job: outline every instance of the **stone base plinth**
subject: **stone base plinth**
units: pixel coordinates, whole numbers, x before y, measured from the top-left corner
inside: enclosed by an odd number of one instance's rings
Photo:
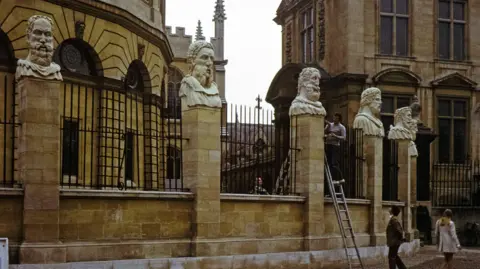
[[[324,269],[345,268],[346,265],[345,252],[343,248],[321,251],[291,252],[228,256],[200,257],[176,258],[151,259],[135,260],[126,260],[95,262],[74,263],[34,265],[10,265],[9,269],[49,269],[53,268],[60,269],[101,268],[109,268],[113,269],[128,268],[170,269],[183,268],[214,269],[223,269],[227,268],[238,269],[256,269],[273,268],[296,269]],[[359,249],[364,264],[369,264],[380,261],[385,261],[389,249],[385,246],[379,246],[377,247],[363,247]],[[419,251],[420,245],[419,239],[412,242],[403,244],[399,251],[402,256],[410,256]],[[348,249],[353,254],[354,249]]]
[[[67,261],[66,256],[66,248],[63,244],[59,243],[24,243],[19,247],[20,261],[23,264],[45,264],[64,263]],[[44,268],[50,268],[49,266]]]

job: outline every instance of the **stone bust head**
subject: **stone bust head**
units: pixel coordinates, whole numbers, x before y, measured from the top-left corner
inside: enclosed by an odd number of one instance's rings
[[[213,80],[214,69],[214,48],[212,44],[206,41],[198,40],[190,45],[187,56],[187,61],[191,64],[190,71],[191,75],[198,80],[203,87],[209,88],[212,84]]]
[[[48,66],[51,64],[54,51],[53,38],[53,21],[48,17],[40,15],[35,15],[30,17],[28,21],[27,32],[27,41],[29,48],[29,54],[27,60],[35,64],[42,66]]]
[[[182,109],[186,109],[186,107],[198,106],[217,107],[222,107],[221,101],[216,83],[213,81],[214,71],[214,48],[212,44],[203,40],[197,40],[189,46],[187,57],[188,62],[190,66],[189,74],[184,77],[180,89],[179,96],[182,97]]]
[[[369,112],[374,115],[379,115],[379,114],[381,110],[382,101],[381,96],[381,90],[377,88],[372,87],[367,89],[362,92],[360,104],[361,110],[362,108],[365,113]]]
[[[299,75],[298,82],[298,90],[297,97],[293,101],[290,107],[290,111],[289,112],[290,116],[305,114],[320,115],[326,116],[326,112],[321,102],[318,101],[320,96],[320,81],[321,75],[318,69],[309,67],[303,69]]]
[[[19,59],[17,62],[17,67],[15,77],[16,81],[20,81],[21,78],[26,77],[33,77],[48,80],[62,80],[62,76],[60,70],[60,66],[52,61],[52,57],[54,53],[53,34],[53,21],[49,17],[41,15],[35,15],[30,17],[27,23],[27,28],[26,35],[29,53],[26,59]]]
[[[319,100],[320,96],[320,80],[321,76],[319,70],[315,68],[304,68],[299,76],[298,83],[298,94],[304,98],[310,101],[314,102]]]
[[[394,126],[390,126],[389,136],[388,134],[389,139],[399,140],[403,139],[410,140],[414,140],[417,129],[416,121],[412,117],[412,109],[409,107],[403,107],[396,110],[394,114]]]
[[[363,130],[363,135],[368,136],[384,137],[384,131],[382,122],[378,118],[381,108],[382,103],[381,96],[381,90],[377,88],[373,87],[364,90],[361,95],[360,105],[360,109],[355,118],[353,125],[354,128]]]

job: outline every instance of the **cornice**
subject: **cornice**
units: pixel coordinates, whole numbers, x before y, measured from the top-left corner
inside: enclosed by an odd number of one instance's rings
[[[118,24],[135,33],[154,45],[160,48],[167,64],[171,63],[173,60],[173,53],[165,33],[147,24],[127,11],[114,6],[107,3],[90,0],[44,0],[46,1],[61,6],[69,8],[73,10],[78,11]]]

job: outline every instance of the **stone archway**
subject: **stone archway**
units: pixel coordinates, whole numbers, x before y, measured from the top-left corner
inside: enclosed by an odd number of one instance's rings
[[[7,35],[4,31],[0,29],[0,65],[9,69],[9,71],[14,72],[14,68],[16,64],[15,59],[13,47]]]
[[[148,93],[152,93],[152,88],[150,76],[147,68],[144,63],[140,59],[132,61],[127,70],[127,74],[125,80],[125,84],[126,90],[131,90],[139,92]]]

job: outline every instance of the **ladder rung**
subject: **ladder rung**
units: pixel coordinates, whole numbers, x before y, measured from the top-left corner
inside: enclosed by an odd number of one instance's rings
[[[339,192],[341,193],[335,193],[335,195],[343,195],[343,193]]]

